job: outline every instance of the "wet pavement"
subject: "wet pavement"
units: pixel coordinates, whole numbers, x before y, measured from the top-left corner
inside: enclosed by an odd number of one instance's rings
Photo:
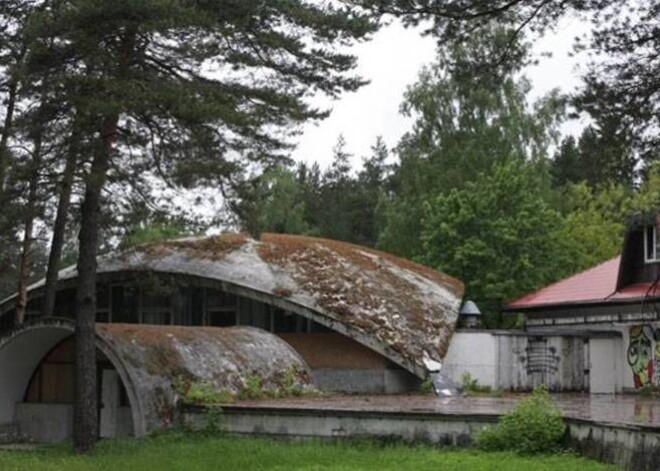
[[[453,415],[501,415],[512,409],[518,400],[526,396],[523,393],[501,397],[478,396],[443,398],[427,395],[401,395],[379,396],[341,395],[279,399],[273,400],[243,401],[236,403],[231,407],[255,407],[273,409],[295,409],[306,410],[372,412]],[[553,401],[562,411],[565,417],[570,418],[589,420],[605,424],[609,423],[614,424],[660,427],[660,399],[635,395],[556,394],[552,396]]]

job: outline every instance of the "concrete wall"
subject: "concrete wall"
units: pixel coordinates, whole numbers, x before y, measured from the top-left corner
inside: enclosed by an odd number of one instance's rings
[[[314,368],[312,372],[315,385],[322,390],[348,393],[371,394],[395,394],[418,390],[421,383],[420,379],[403,369],[388,369],[384,368],[374,369],[348,369],[326,368]]]
[[[366,438],[395,439],[410,442],[434,443],[452,446],[467,446],[472,444],[474,434],[485,426],[493,424],[498,417],[482,415],[466,417],[450,415],[434,416],[424,413],[392,413],[357,411],[290,410],[234,408],[225,406],[219,423],[221,430],[235,434],[257,435],[296,438]],[[182,416],[182,424],[193,429],[201,429],[208,425],[208,416],[204,410],[185,412]]]
[[[276,335],[284,340],[298,352],[310,368],[357,369],[375,369],[387,367],[389,362],[386,358],[369,348],[346,336],[335,332],[325,332],[321,333],[277,333]]]
[[[497,372],[497,337],[487,332],[458,332],[454,333],[447,353],[443,361],[442,374],[460,383],[461,377],[467,372],[481,384],[496,387],[498,383]]]
[[[73,404],[23,403],[18,403],[16,407],[15,423],[20,434],[40,443],[57,443],[65,441],[72,437],[73,427]],[[112,413],[112,421],[108,420],[107,409],[102,410],[100,427],[101,437],[108,438],[133,435],[133,422],[130,407],[119,407]]]
[[[443,363],[443,374],[460,384],[463,374],[468,373],[482,385],[486,385],[495,389],[514,390],[528,390],[542,384],[554,391],[581,391],[589,388],[585,374],[585,343],[583,337],[554,335],[532,336],[523,332],[499,331],[478,331],[464,330],[455,333]]]
[[[334,332],[324,332],[322,333],[281,333],[275,334],[292,346],[301,356],[312,370],[315,385],[322,390],[347,393],[376,394],[390,394],[408,392],[418,390],[421,381],[411,373],[394,365],[384,357],[347,336]]]
[[[16,404],[16,412],[15,421],[21,433],[38,442],[51,443],[61,442],[71,438],[73,429],[73,404],[23,403]]]
[[[224,431],[234,434],[269,436],[281,438],[315,438],[338,439],[361,438],[396,440],[465,447],[473,444],[475,433],[497,421],[498,417],[494,415],[468,414],[413,413],[298,409],[274,409],[225,406],[218,425]],[[571,418],[566,418],[566,445],[589,457],[614,464],[623,469],[634,471],[654,471],[660,468],[660,434],[654,428],[611,424]],[[201,429],[208,425],[208,415],[204,409],[186,410],[182,415],[182,424],[195,429]]]
[[[655,471],[660,469],[660,435],[657,430],[650,427],[618,426],[571,419],[566,421],[568,426],[567,445],[576,450],[581,454],[597,460],[617,465],[621,468],[633,471]]]

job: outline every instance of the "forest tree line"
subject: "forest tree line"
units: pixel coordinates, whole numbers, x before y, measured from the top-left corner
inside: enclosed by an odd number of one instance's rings
[[[262,175],[258,198],[259,230],[316,235],[375,247],[428,265],[458,277],[466,283],[466,297],[474,300],[486,314],[484,321],[490,328],[508,325],[516,319],[498,314],[508,300],[614,257],[621,250],[625,227],[632,212],[654,210],[660,203],[660,167],[656,165],[657,153],[649,146],[642,147],[633,137],[637,132],[626,118],[603,107],[591,106],[591,100],[608,100],[586,86],[581,95],[567,96],[554,91],[531,104],[529,97],[531,86],[522,72],[530,59],[529,43],[519,42],[515,61],[511,57],[504,66],[480,76],[473,75],[473,64],[484,64],[501,49],[509,37],[505,29],[495,27],[452,47],[439,50],[437,61],[425,68],[403,97],[402,112],[415,119],[411,129],[392,150],[387,148],[380,137],[375,140],[371,154],[362,159],[361,169],[352,170],[344,139],[341,135],[333,151],[333,161],[327,169],[308,163],[279,167]],[[579,112],[587,116],[588,125],[576,136],[560,136],[560,126]]]
[[[488,313],[488,325],[500,325],[498,309],[507,299],[613,256],[619,249],[627,212],[657,207],[660,177],[657,161],[660,118],[660,7],[652,0],[638,0],[631,15],[627,3],[619,0],[484,0],[241,1],[193,2],[172,0],[4,0],[0,5],[0,297],[16,292],[16,324],[23,322],[29,282],[46,276],[44,316],[52,315],[58,269],[71,262],[79,272],[76,300],[76,395],[74,444],[78,451],[91,451],[96,434],[94,331],[97,254],[146,241],[205,231],[212,226],[246,230],[256,236],[265,231],[311,234],[373,246],[429,265],[465,280],[468,295]],[[413,119],[413,128],[390,150],[378,139],[360,169],[353,169],[344,141],[339,140],[329,169],[309,163],[293,165],[289,158],[299,125],[326,117],[330,111],[312,106],[310,98],[320,95],[336,97],[367,84],[353,72],[357,61],[349,46],[369,39],[387,19],[397,18],[438,38],[438,59],[423,70],[402,99],[402,112]],[[530,85],[521,72],[533,61],[528,44],[567,15],[585,15],[596,25],[588,42],[576,44],[605,58],[590,65],[582,86],[572,97],[553,93],[530,104]],[[204,221],[194,216],[171,193],[204,190],[213,190],[227,209]],[[579,136],[561,138],[558,127],[574,113],[589,117],[589,124]]]

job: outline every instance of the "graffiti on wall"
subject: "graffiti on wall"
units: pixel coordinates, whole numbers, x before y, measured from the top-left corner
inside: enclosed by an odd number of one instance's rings
[[[523,365],[528,375],[539,375],[542,381],[546,381],[559,370],[559,364],[560,358],[556,348],[552,345],[548,345],[547,339],[534,339],[530,338],[524,350],[516,350],[515,352]]]
[[[633,374],[634,386],[638,388],[651,385],[660,385],[660,329],[652,327],[650,324],[632,326],[629,331],[629,343],[627,351],[627,360]]]

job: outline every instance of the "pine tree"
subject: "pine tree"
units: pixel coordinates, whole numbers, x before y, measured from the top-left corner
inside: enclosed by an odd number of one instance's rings
[[[337,51],[335,46],[361,40],[376,28],[373,22],[356,8],[301,1],[266,3],[254,0],[206,2],[189,2],[170,0],[60,0],[31,18],[31,39],[28,61],[35,70],[52,68],[52,81],[62,90],[93,143],[89,171],[83,176],[84,190],[80,221],[76,323],[76,402],[74,410],[74,447],[80,452],[90,452],[96,439],[97,427],[94,318],[96,309],[96,261],[103,190],[116,168],[144,168],[147,161],[180,184],[191,186],[201,182],[226,186],[250,162],[266,162],[279,158],[287,147],[287,132],[304,120],[324,118],[328,112],[310,106],[306,99],[318,92],[332,96],[358,88],[365,82],[349,74],[355,63],[355,57]],[[217,74],[204,73],[209,63],[219,65]],[[65,72],[57,68],[66,63]],[[140,147],[141,152],[126,152]]]

